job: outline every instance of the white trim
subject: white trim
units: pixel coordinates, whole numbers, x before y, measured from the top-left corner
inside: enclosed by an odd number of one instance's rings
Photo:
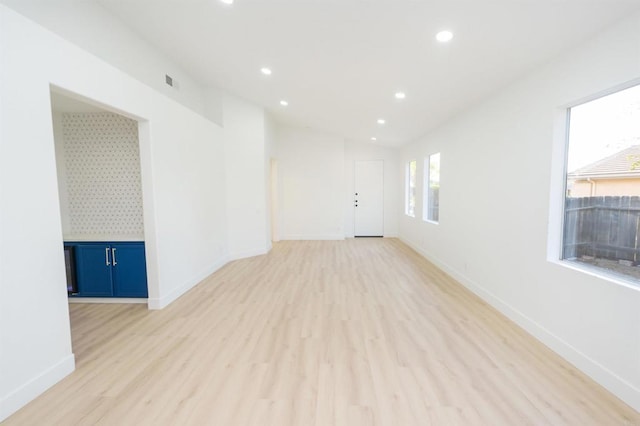
[[[640,78],[634,78],[634,79],[621,83],[578,99],[576,99],[560,107],[568,109],[582,105],[590,102],[622,91],[640,85]]]
[[[128,298],[106,297],[69,297],[69,303],[78,303],[101,304],[147,304],[148,301],[147,298]]]
[[[429,205],[431,200],[429,196],[428,197],[431,181],[431,157],[438,155],[438,165],[440,168],[441,158],[441,150],[428,155],[424,158],[423,171],[423,178],[422,197],[423,201],[422,216],[422,220],[425,222],[438,225],[439,221],[435,220],[429,218],[430,207]],[[438,185],[440,182],[441,178],[439,170],[438,175]],[[438,212],[439,214],[439,207]]]
[[[378,238],[378,236],[370,237],[364,236],[356,237],[356,236],[352,234],[350,235],[345,235],[344,238],[341,238],[342,240],[360,238]],[[398,238],[398,234],[394,233],[389,234],[385,233],[380,237],[385,238]]]
[[[68,235],[63,235],[63,241],[75,243],[76,242],[139,242],[144,243],[145,241],[144,235],[109,235],[103,234],[99,235],[95,234],[87,235],[88,234],[80,235],[74,235],[70,234]]]
[[[402,241],[475,294],[495,308],[538,340],[593,379],[619,398],[636,410],[640,410],[640,389],[577,349],[498,297],[487,291],[483,287],[438,258],[426,252],[413,242],[400,236]]]
[[[57,363],[45,370],[5,396],[0,401],[0,422],[4,420],[57,383],[75,370],[75,358],[73,354],[69,354]]]
[[[281,240],[307,240],[311,241],[318,240],[344,240],[346,236],[337,234],[333,235],[304,235],[294,234],[292,235],[283,235]]]
[[[148,298],[148,309],[153,310],[158,310],[163,309],[195,286],[229,262],[229,256],[224,256],[212,265],[204,270],[194,278],[185,282],[183,285],[175,289],[168,294],[160,298]]]
[[[231,261],[243,259],[267,254],[271,250],[271,246],[270,244],[265,248],[249,250],[241,252],[231,253],[229,256],[229,260]]]
[[[578,263],[578,262],[567,259],[557,260],[549,260],[549,262],[565,268],[580,272],[599,279],[605,280],[615,285],[619,285],[636,291],[640,291],[640,286],[636,280],[629,276],[616,275],[609,273],[607,269],[598,266]]]
[[[551,168],[549,188],[549,204],[547,236],[547,261],[558,261],[562,255],[563,247],[564,213],[566,196],[567,170],[568,138],[570,114],[570,109],[559,107],[554,112],[554,119],[553,138],[551,158]]]
[[[416,217],[418,188],[418,166],[417,159],[413,159],[405,162],[405,187],[404,194],[405,192],[404,212],[406,216],[414,218]],[[411,163],[415,162],[416,165],[415,170],[415,186],[414,209],[413,214],[409,214],[410,195],[410,191]]]

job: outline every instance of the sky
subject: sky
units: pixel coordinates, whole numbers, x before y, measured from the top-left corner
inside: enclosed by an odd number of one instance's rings
[[[640,144],[640,84],[628,89],[606,96],[584,104],[571,108],[569,139],[568,164],[568,173],[579,168],[609,156],[630,146]]]

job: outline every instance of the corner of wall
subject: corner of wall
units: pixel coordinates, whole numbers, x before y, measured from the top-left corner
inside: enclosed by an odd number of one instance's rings
[[[161,297],[148,297],[148,309],[153,310],[161,310],[176,300],[203,281],[212,274],[214,273],[228,263],[232,259],[227,255],[225,255],[218,259],[214,264],[202,271],[191,279],[186,281],[184,284],[165,295]]]

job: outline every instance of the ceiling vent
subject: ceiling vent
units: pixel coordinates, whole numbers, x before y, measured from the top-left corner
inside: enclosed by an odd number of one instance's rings
[[[166,84],[172,87],[174,86],[174,82],[172,77],[168,75],[165,75],[165,80]]]

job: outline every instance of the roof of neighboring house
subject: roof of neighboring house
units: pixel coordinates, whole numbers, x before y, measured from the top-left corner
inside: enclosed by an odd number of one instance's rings
[[[586,178],[599,178],[634,177],[640,177],[640,145],[634,145],[605,158],[578,169],[572,172],[568,173],[568,177],[573,179]]]

